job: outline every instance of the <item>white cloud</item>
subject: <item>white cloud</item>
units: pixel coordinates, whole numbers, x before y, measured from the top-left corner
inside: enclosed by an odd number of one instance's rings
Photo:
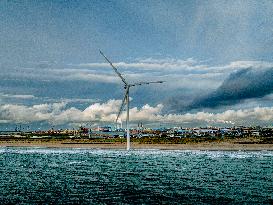
[[[135,62],[112,62],[121,71],[123,75],[131,81],[136,81],[139,79],[149,80],[151,79],[162,80],[166,80],[172,89],[174,85],[178,88],[193,88],[191,89],[207,88],[214,89],[220,85],[229,74],[235,71],[246,68],[262,69],[273,68],[273,63],[264,61],[235,61],[225,65],[217,65],[211,66],[203,64],[203,62],[192,59],[191,58],[186,60],[168,58],[160,59],[146,58],[148,59],[139,59]],[[86,67],[91,68],[96,70],[99,68],[109,68],[110,73],[113,77],[111,82],[119,82],[113,71],[111,69],[109,63],[87,63],[85,64],[80,64],[79,67]],[[93,74],[98,76],[97,80],[102,80],[105,78],[98,75],[100,74]]]
[[[17,94],[12,94],[0,93],[0,98],[11,98],[24,99],[28,99],[35,98],[35,96],[33,95]]]
[[[205,66],[203,65],[198,65],[199,62],[191,58],[185,60],[169,58],[161,59],[145,58],[147,59],[138,59],[138,61],[129,63],[125,62],[113,62],[113,65],[118,68],[129,69],[133,68],[134,69],[139,68],[137,69],[150,70],[167,70],[171,69],[173,70],[182,69],[186,69],[190,70],[198,68],[199,69],[205,68]],[[78,65],[82,67],[98,68],[105,67],[110,67],[109,63],[83,63]]]
[[[66,108],[66,103],[41,104],[32,106],[16,105],[8,104],[10,105],[0,105],[0,111],[1,123],[14,122],[25,122],[23,123],[46,121],[52,124],[58,125],[59,124],[64,124],[92,122],[105,122],[110,123],[114,122],[121,102],[120,100],[110,100],[104,103],[96,103],[92,104],[84,110],[80,110],[74,107]],[[205,123],[232,124],[236,123],[248,125],[255,123],[267,123],[273,120],[273,107],[258,107],[247,109],[233,110],[229,110],[219,113],[202,112],[181,114],[162,114],[163,104],[158,104],[157,106],[153,107],[147,104],[140,108],[135,107],[130,109],[130,116],[131,122],[137,122],[141,121],[149,124],[156,124],[167,123],[172,124],[199,123]],[[124,112],[121,117],[124,121],[126,116]]]
[[[146,70],[150,71],[151,70],[168,71],[170,72],[179,70],[180,71],[197,71],[207,73],[217,73],[226,72],[238,69],[251,67],[254,68],[273,68],[273,62],[259,61],[234,61],[229,63],[225,65],[211,66],[204,64],[203,65],[203,61],[198,61],[191,58],[185,60],[179,59],[168,58],[158,59],[148,58],[146,59],[139,59],[135,62],[113,62],[113,65],[118,68],[125,69],[139,69],[144,71]],[[83,67],[96,68],[101,68],[110,67],[109,63],[83,63],[77,66]]]
[[[0,93],[0,104],[11,104],[9,103],[15,104],[17,103],[22,104],[22,102],[27,102],[33,104],[42,103],[40,102],[47,103],[52,103],[50,104],[56,103],[60,103],[60,102],[68,104],[66,103],[93,103],[101,101],[99,99],[83,98],[57,98],[43,97],[39,97],[29,94],[15,94],[17,95],[6,93]],[[47,105],[45,104],[44,104],[42,105]]]
[[[271,68],[273,67],[273,63],[272,62],[260,61],[233,61],[235,62],[231,62],[228,66],[227,64],[227,67],[234,68],[251,68],[249,67],[254,68]]]
[[[97,82],[112,83],[118,83],[119,81],[119,80],[116,76],[104,74],[95,73],[97,74],[89,73],[82,73],[78,72],[76,73],[75,73],[65,76],[66,81],[67,80],[71,79],[72,80],[81,80]]]

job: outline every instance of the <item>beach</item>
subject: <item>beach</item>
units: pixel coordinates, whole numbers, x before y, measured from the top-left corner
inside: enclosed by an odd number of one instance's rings
[[[232,151],[232,150],[236,151],[241,150],[250,151],[273,150],[273,144],[264,144],[235,141],[231,141],[217,142],[202,142],[198,143],[176,144],[146,144],[135,142],[131,142],[131,149],[150,149],[171,150],[223,150]],[[102,149],[126,149],[126,142],[97,142],[85,140],[71,140],[68,139],[64,140],[46,140],[48,141],[42,140],[4,140],[0,141],[0,147],[40,147],[61,148],[84,148],[97,149],[95,148]]]

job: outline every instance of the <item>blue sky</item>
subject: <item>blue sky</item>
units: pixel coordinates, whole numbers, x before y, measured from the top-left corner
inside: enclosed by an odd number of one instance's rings
[[[143,86],[132,90],[132,123],[143,122],[148,126],[171,125],[194,126],[217,125],[221,126],[262,124],[270,126],[273,119],[272,89],[273,19],[273,1],[172,1],[0,1],[0,8],[0,80],[0,125],[2,129],[14,127],[14,124],[28,124],[34,127],[76,127],[82,124],[102,125],[112,123],[120,105],[123,93],[122,85],[110,67],[99,53],[101,49],[113,62],[130,82],[148,80],[167,80],[164,85]]]

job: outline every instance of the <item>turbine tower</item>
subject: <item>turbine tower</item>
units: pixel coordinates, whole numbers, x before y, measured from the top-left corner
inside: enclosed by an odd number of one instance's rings
[[[122,102],[121,106],[116,119],[116,123],[124,107],[125,103],[127,104],[127,115],[126,120],[127,138],[127,150],[130,150],[130,139],[129,122],[129,98],[130,88],[133,87],[143,85],[147,85],[155,83],[162,83],[165,81],[157,81],[145,82],[141,82],[130,84],[129,84],[117,69],[108,58],[104,55],[102,51],[100,51],[100,53],[110,65],[114,70],[116,73],[120,78],[124,84],[125,93]]]

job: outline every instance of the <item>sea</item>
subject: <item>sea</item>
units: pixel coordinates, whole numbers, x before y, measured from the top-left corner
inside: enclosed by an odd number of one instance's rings
[[[273,204],[273,151],[233,151],[163,150],[129,150],[85,149],[67,148],[16,147],[0,147],[0,204]]]

